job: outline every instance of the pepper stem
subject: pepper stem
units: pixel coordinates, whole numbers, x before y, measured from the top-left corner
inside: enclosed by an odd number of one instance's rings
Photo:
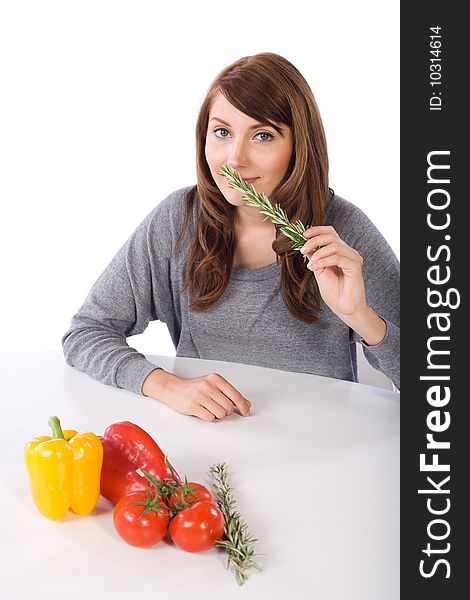
[[[65,437],[62,430],[59,418],[56,416],[51,416],[48,420],[48,425],[51,427],[54,440],[55,439],[65,439]]]

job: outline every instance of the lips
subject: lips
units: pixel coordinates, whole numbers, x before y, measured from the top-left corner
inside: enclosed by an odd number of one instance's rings
[[[254,177],[252,178],[243,178],[243,181],[248,184],[251,184],[258,179],[258,177]]]

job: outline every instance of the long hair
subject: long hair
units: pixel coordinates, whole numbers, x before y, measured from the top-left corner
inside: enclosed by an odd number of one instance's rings
[[[307,226],[323,224],[326,207],[331,193],[328,186],[328,163],[327,148],[323,125],[312,91],[303,76],[288,60],[274,53],[262,53],[240,59],[221,71],[211,85],[201,106],[196,126],[197,186],[190,191],[186,207],[185,228],[188,224],[198,192],[200,206],[199,217],[187,264],[186,285],[192,297],[191,310],[204,311],[213,305],[223,293],[229,282],[236,245],[234,219],[235,207],[228,203],[214,181],[205,157],[205,148],[210,108],[214,98],[220,92],[237,109],[260,122],[272,122],[289,126],[291,130],[293,150],[285,177],[270,195],[271,201],[281,204],[291,221],[299,219]],[[305,322],[315,322],[320,306],[320,294],[313,274],[306,268],[303,257],[298,251],[293,251],[290,240],[278,232],[272,247],[280,264],[280,286],[287,309],[298,319]]]

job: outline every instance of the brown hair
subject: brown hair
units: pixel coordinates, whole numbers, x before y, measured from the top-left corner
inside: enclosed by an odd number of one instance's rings
[[[212,83],[200,110],[196,127],[197,186],[189,192],[186,210],[185,229],[188,224],[197,192],[200,200],[200,213],[187,264],[186,285],[192,296],[191,310],[203,311],[214,305],[229,283],[236,243],[234,220],[234,206],[227,202],[214,181],[205,157],[205,148],[210,108],[215,95],[220,91],[232,105],[253,119],[287,125],[291,128],[293,148],[291,159],[284,179],[270,195],[271,201],[281,204],[291,221],[299,219],[307,226],[323,224],[326,207],[331,191],[328,186],[328,162],[326,140],[320,115],[311,89],[299,71],[285,58],[273,53],[262,53],[240,59],[224,69]],[[306,322],[315,322],[320,306],[320,296],[314,276],[305,266],[303,256],[297,251],[292,251],[291,240],[278,233],[273,245],[281,267],[281,289],[286,306],[295,317]]]

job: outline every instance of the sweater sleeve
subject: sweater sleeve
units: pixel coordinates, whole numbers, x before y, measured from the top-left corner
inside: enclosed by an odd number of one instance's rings
[[[352,339],[362,344],[365,356],[371,366],[385,374],[394,384],[398,389],[400,385],[400,275],[399,262],[393,251],[386,240],[372,222],[359,208],[340,198],[336,198],[338,202],[337,213],[338,221],[335,225],[339,235],[352,247],[356,249],[363,258],[363,274],[367,303],[384,321],[386,325],[386,334],[384,338],[379,344],[372,346],[366,344],[355,332]]]
[[[78,312],[73,316],[70,327],[61,340],[67,364],[86,372],[100,382],[142,394],[142,385],[148,374],[158,366],[147,360],[145,356],[127,344],[126,337],[144,332],[150,321],[159,319],[165,322],[167,318],[171,318],[172,306],[170,278],[171,234],[168,212],[169,197],[156,207],[139,226],[112,260],[92,288]]]

